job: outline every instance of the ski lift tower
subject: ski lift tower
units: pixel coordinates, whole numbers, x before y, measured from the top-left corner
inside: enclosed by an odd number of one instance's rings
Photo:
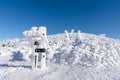
[[[45,35],[47,35],[46,32],[46,27],[42,26],[42,27],[37,28],[39,27],[33,27],[30,31],[26,31],[22,33],[26,36],[26,37],[29,42],[30,42],[32,51],[33,53],[33,57],[32,64],[33,62],[32,67],[33,69],[38,67],[38,57],[40,52],[41,56],[41,67],[42,69],[46,68],[46,49],[48,42],[47,36]]]

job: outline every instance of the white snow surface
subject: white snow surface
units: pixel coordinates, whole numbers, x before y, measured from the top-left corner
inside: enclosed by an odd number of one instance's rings
[[[49,43],[46,54],[47,54],[47,68],[45,69],[41,69],[40,66],[40,61],[39,61],[39,65],[37,69],[32,70],[31,63],[32,53],[31,48],[29,42],[25,39],[19,39],[9,40],[0,43],[0,80],[120,80],[120,41],[115,39],[109,38],[104,35],[96,35],[84,33],[79,32],[79,36],[78,33],[76,33],[69,34],[70,36],[70,40],[68,41],[65,33],[48,36]],[[39,60],[41,55],[39,53]]]

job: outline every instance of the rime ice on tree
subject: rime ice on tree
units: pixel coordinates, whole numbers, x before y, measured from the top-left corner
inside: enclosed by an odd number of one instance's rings
[[[69,34],[67,30],[65,30],[65,32],[68,43],[70,42],[70,39]]]
[[[46,34],[46,27],[42,26],[42,27],[37,28],[39,27],[32,27],[31,30],[23,32],[24,35],[30,43],[31,44],[31,48],[33,53],[33,57],[32,64],[33,62],[32,67],[33,68],[37,68],[38,66],[38,54],[41,53],[41,68],[46,68],[46,50],[48,42],[48,40]]]

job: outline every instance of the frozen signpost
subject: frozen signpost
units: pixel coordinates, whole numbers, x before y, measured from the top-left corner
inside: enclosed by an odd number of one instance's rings
[[[32,29],[28,31],[23,32],[24,35],[30,43],[31,44],[31,48],[33,53],[33,57],[32,64],[33,62],[32,67],[33,69],[38,67],[38,57],[40,52],[41,54],[41,67],[42,69],[46,68],[46,49],[48,42],[46,31],[46,27],[42,26],[42,27],[37,28],[39,27],[32,27]]]

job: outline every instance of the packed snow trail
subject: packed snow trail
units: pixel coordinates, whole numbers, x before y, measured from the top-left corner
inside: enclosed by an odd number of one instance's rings
[[[104,35],[95,35],[83,33],[79,32],[79,34],[77,33],[68,34],[69,38],[66,38],[66,34],[60,34],[49,36],[48,37],[49,41],[49,45],[47,51],[47,69],[45,70],[43,70],[39,68],[35,70],[32,70],[31,68],[31,64],[32,52],[30,48],[30,44],[24,39],[20,40],[21,39],[16,39],[7,41],[0,44],[0,80],[120,80],[120,41],[118,40],[113,39],[105,37]],[[11,66],[7,64],[12,60],[13,61],[11,64]],[[39,53],[39,61],[41,55]],[[40,61],[39,64],[40,66]]]

